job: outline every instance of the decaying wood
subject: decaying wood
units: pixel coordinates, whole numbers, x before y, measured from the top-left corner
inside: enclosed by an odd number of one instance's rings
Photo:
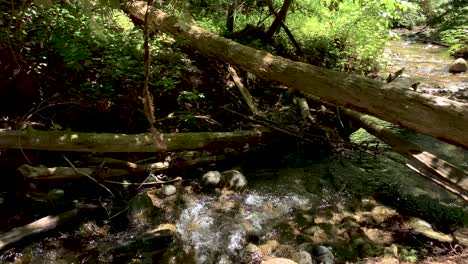
[[[468,149],[468,104],[458,102],[426,94],[418,93],[396,83],[386,83],[351,74],[344,74],[303,63],[293,61],[272,55],[266,52],[247,47],[204,30],[198,27],[179,21],[176,16],[169,15],[159,10],[150,9],[149,25],[164,32],[169,33],[202,52],[244,69],[264,79],[279,82],[286,86],[318,97],[322,100],[347,108],[375,116],[379,118],[434,137]],[[128,1],[126,8],[130,14],[138,20],[143,21],[147,7],[145,1]]]
[[[389,129],[376,123],[363,115],[354,111],[345,108],[343,111],[348,117],[350,117],[369,133],[375,136],[390,146],[395,151],[412,162],[411,166],[420,171],[428,171],[437,178],[437,181],[443,183],[443,187],[449,191],[457,190],[455,194],[464,196],[464,199],[468,198],[468,173],[454,165],[442,159],[437,157],[428,151],[410,142],[401,136],[394,133]]]
[[[405,67],[402,68],[394,73],[392,76],[391,72],[387,78],[387,83],[390,83],[391,82],[400,76],[403,72],[405,68]]]
[[[454,188],[437,178],[433,177],[429,174],[417,168],[410,164],[405,164],[408,168],[430,181],[431,181],[450,192],[456,195],[462,199],[466,202],[468,202],[468,196],[463,193],[463,190],[460,190],[460,188]]]
[[[95,175],[99,180],[145,172],[145,173],[162,171],[170,169],[180,168],[184,168],[192,166],[221,161],[226,159],[226,155],[211,155],[209,156],[204,156],[188,158],[175,158],[171,161],[157,162],[146,164],[136,164],[131,162],[108,158],[86,158],[82,163],[89,165],[94,165],[97,167],[80,167],[76,168],[70,167],[46,167],[42,166],[36,167],[25,164],[19,167],[18,170],[25,178],[37,180],[51,180],[64,179],[68,180],[75,179],[79,179]]]
[[[319,138],[328,140],[332,141],[328,138],[328,134],[327,133],[327,137],[316,135],[306,135],[297,131],[293,130],[290,129],[274,122],[265,120],[261,120],[259,116],[254,117],[245,115],[243,114],[227,108],[223,108],[226,110],[241,117],[254,123],[256,123],[266,127],[272,130],[273,131],[277,131],[293,137],[294,137],[313,143],[317,143],[311,138]]]
[[[310,108],[309,107],[306,99],[304,98],[299,97],[295,97],[295,101],[298,105],[300,109],[302,117],[306,122],[315,123],[315,120],[310,112]]]
[[[63,225],[68,224],[78,219],[82,219],[82,214],[86,211],[90,211],[95,209],[95,207],[85,207],[87,208],[76,209],[68,211],[58,215],[52,215],[44,217],[38,220],[24,226],[18,227],[10,231],[0,235],[0,251],[16,243],[25,238],[52,230],[58,227]]]
[[[270,133],[267,131],[249,131],[227,132],[211,132],[189,133],[163,134],[163,140],[167,148],[162,148],[156,144],[151,134],[135,134],[131,135],[127,134],[91,133],[82,133],[67,131],[45,131],[27,130],[23,131],[7,130],[0,130],[0,148],[14,148],[44,150],[69,151],[94,152],[156,152],[186,150],[197,149],[212,149],[235,148],[257,143],[264,139]]]
[[[107,158],[88,157],[83,160],[81,160],[83,164],[92,165],[111,168],[116,169],[126,169],[129,171],[144,172],[157,171],[161,171],[174,168],[180,168],[212,162],[220,161],[226,159],[226,155],[203,155],[200,153],[196,156],[189,154],[191,152],[183,152],[169,155],[167,161],[156,162],[145,164],[137,164],[129,161]]]
[[[117,177],[127,175],[131,173],[127,170],[121,169],[95,168],[76,168],[76,170],[71,167],[34,167],[26,164],[22,164],[17,170],[25,177],[31,179],[41,180],[68,179],[76,179],[83,178],[87,175],[94,175],[98,172],[99,178],[104,178]]]
[[[254,102],[253,103],[253,98],[247,89],[242,83],[240,79],[237,74],[237,73],[233,67],[229,66],[228,69],[232,77],[234,82],[238,88],[243,97],[253,114],[257,116],[258,112]]]

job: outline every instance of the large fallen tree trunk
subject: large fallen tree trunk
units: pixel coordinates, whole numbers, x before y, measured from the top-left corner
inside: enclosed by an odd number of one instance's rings
[[[270,132],[252,131],[226,132],[211,132],[189,133],[167,134],[163,134],[163,140],[167,148],[162,148],[155,143],[151,134],[140,134],[130,135],[126,134],[92,133],[80,133],[68,131],[47,131],[25,130],[24,131],[0,130],[0,148],[15,148],[45,150],[68,151],[99,152],[158,152],[197,149],[213,149],[242,147],[246,145],[260,142]]]
[[[468,149],[468,105],[447,99],[415,92],[395,83],[385,83],[360,76],[340,73],[303,63],[293,61],[272,55],[266,52],[250,48],[208,32],[198,27],[181,22],[176,17],[155,9],[151,9],[148,19],[148,25],[171,34],[202,52],[234,65],[238,66],[262,78],[279,82],[291,88],[316,96],[325,101],[361,112],[373,115],[382,119]],[[144,1],[129,1],[126,7],[129,13],[137,19],[143,22],[147,6]]]
[[[462,169],[442,159],[437,157],[428,151],[410,142],[403,137],[380,125],[361,114],[348,109],[343,109],[344,113],[368,132],[381,140],[390,146],[393,150],[409,160],[411,167],[417,170],[419,173],[433,181],[443,188],[457,195],[467,202],[468,200],[468,173]],[[426,171],[431,174],[422,173]]]

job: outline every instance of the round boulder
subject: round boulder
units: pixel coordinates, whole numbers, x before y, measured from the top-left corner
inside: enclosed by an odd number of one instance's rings
[[[467,62],[462,58],[460,58],[456,60],[450,65],[449,70],[450,73],[457,73],[466,72],[468,67]]]
[[[161,189],[161,194],[165,196],[171,196],[175,194],[176,194],[177,190],[175,186],[173,185],[164,185]]]
[[[247,180],[245,176],[240,172],[236,170],[229,170],[221,173],[221,177],[224,184],[226,188],[232,190],[236,191],[240,191],[244,190],[247,186]]]
[[[219,186],[221,182],[222,178],[221,173],[217,171],[209,171],[202,176],[202,180],[201,181],[203,186],[206,187],[211,188],[215,188]]]

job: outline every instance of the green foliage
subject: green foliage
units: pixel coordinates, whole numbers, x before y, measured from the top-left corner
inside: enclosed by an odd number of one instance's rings
[[[412,263],[416,263],[418,259],[417,254],[418,253],[416,249],[411,248],[407,249],[408,248],[402,248],[400,254],[400,259],[404,261],[407,261]]]
[[[352,70],[364,73],[372,71],[377,66],[380,55],[390,35],[388,30],[392,24],[392,20],[399,16],[398,10],[412,8],[410,4],[404,1],[392,0],[385,1],[367,0],[363,1],[297,1],[298,9],[303,10],[300,15],[288,15],[288,26],[301,32],[298,36],[304,44],[307,56],[312,63],[341,71],[347,71]]]
[[[400,18],[402,13],[416,8],[415,4],[402,0],[367,0],[355,1],[347,0],[343,1],[333,0],[296,0],[291,4],[286,21],[287,26],[303,47],[309,62],[318,65],[341,71],[355,71],[364,73],[372,71],[378,64],[378,59],[386,43],[390,36],[388,30],[396,20]],[[184,8],[189,9],[199,25],[211,31],[219,33],[224,33],[227,16],[227,6],[230,2],[225,0],[211,1],[198,0],[185,3]],[[247,25],[263,25],[266,29],[273,21],[274,16],[268,16],[269,11],[264,1],[237,1],[235,20],[235,31],[241,30]],[[281,30],[277,38],[281,47],[286,47],[287,52],[291,53],[294,49],[285,33]],[[284,1],[273,1],[275,8],[279,9]],[[276,54],[278,47],[270,51]],[[182,3],[175,1],[181,7]]]
[[[22,30],[18,32],[10,32],[3,27],[2,36],[12,35],[13,42],[18,45],[17,49],[24,49],[24,53],[28,60],[34,62],[34,68],[39,74],[43,74],[55,79],[64,79],[66,88],[61,94],[97,99],[102,97],[117,98],[127,94],[129,88],[139,90],[144,77],[143,48],[143,34],[141,30],[135,27],[128,17],[120,11],[112,10],[103,5],[93,5],[86,1],[73,4],[58,4],[47,6],[32,5],[25,10]],[[183,74],[182,71],[191,67],[190,62],[178,49],[173,39],[163,35],[159,35],[149,44],[153,54],[152,67],[152,90],[157,93],[174,88]],[[5,7],[1,15],[7,15],[9,10]]]
[[[452,49],[456,49],[455,50],[468,45],[468,25],[462,25],[464,26],[459,26],[452,28],[444,30],[440,33],[442,40],[447,43],[452,45]]]

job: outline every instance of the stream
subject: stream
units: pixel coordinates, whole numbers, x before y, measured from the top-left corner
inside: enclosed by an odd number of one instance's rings
[[[74,231],[57,231],[40,241],[29,243],[23,248],[12,248],[0,255],[0,263],[246,263],[317,263],[321,261],[327,264],[364,261],[378,263],[379,258],[384,255],[403,260],[417,259],[427,256],[444,256],[452,251],[443,234],[436,231],[457,224],[459,217],[465,213],[453,206],[460,205],[454,197],[437,186],[423,180],[397,160],[402,160],[398,155],[382,150],[373,155],[348,151],[323,159],[309,159],[309,154],[304,151],[272,161],[257,164],[251,161],[238,165],[248,181],[248,189],[236,192],[228,189],[206,190],[199,183],[204,172],[195,173],[191,182],[174,183],[175,191],[169,195],[162,195],[162,188],[150,188],[146,190],[157,210],[155,219],[144,218],[138,225],[130,223],[122,228],[114,228],[114,224],[132,217],[132,204],[129,210],[119,214],[111,212],[112,218],[104,221],[89,221],[82,223]],[[447,69],[451,61],[446,48],[430,44],[418,43],[409,38],[391,42],[385,53],[389,63],[383,75],[405,67],[404,75],[396,81],[420,82],[419,88],[428,92],[444,89],[465,95],[468,88],[467,74],[450,74]],[[405,136],[414,142],[425,146],[464,169],[468,169],[468,155],[466,151],[415,133],[406,132]],[[430,214],[438,214],[437,219],[426,220],[440,239],[429,238],[416,232],[414,222],[428,224],[412,217],[425,218],[424,212],[407,210],[397,211],[386,203],[389,197],[400,202],[403,207],[408,204],[420,207],[433,200]],[[158,240],[152,245],[153,249],[147,250],[140,244],[134,251],[129,249],[132,243],[141,243],[150,230],[171,230],[170,240]],[[266,262],[276,258],[284,262]],[[304,251],[310,255],[310,261],[304,256]]]
[[[400,40],[393,40],[384,51],[384,59],[388,62],[386,68],[380,73],[386,77],[389,73],[393,73],[404,67],[404,71],[401,77],[394,80],[410,85],[419,81],[418,91],[438,95],[442,95],[453,98],[454,97],[459,100],[464,102],[468,102],[468,76],[466,72],[457,74],[449,73],[448,69],[450,65],[454,60],[449,54],[449,48],[434,44],[420,42],[416,34],[412,34],[406,30],[402,30],[398,33],[402,36]]]

